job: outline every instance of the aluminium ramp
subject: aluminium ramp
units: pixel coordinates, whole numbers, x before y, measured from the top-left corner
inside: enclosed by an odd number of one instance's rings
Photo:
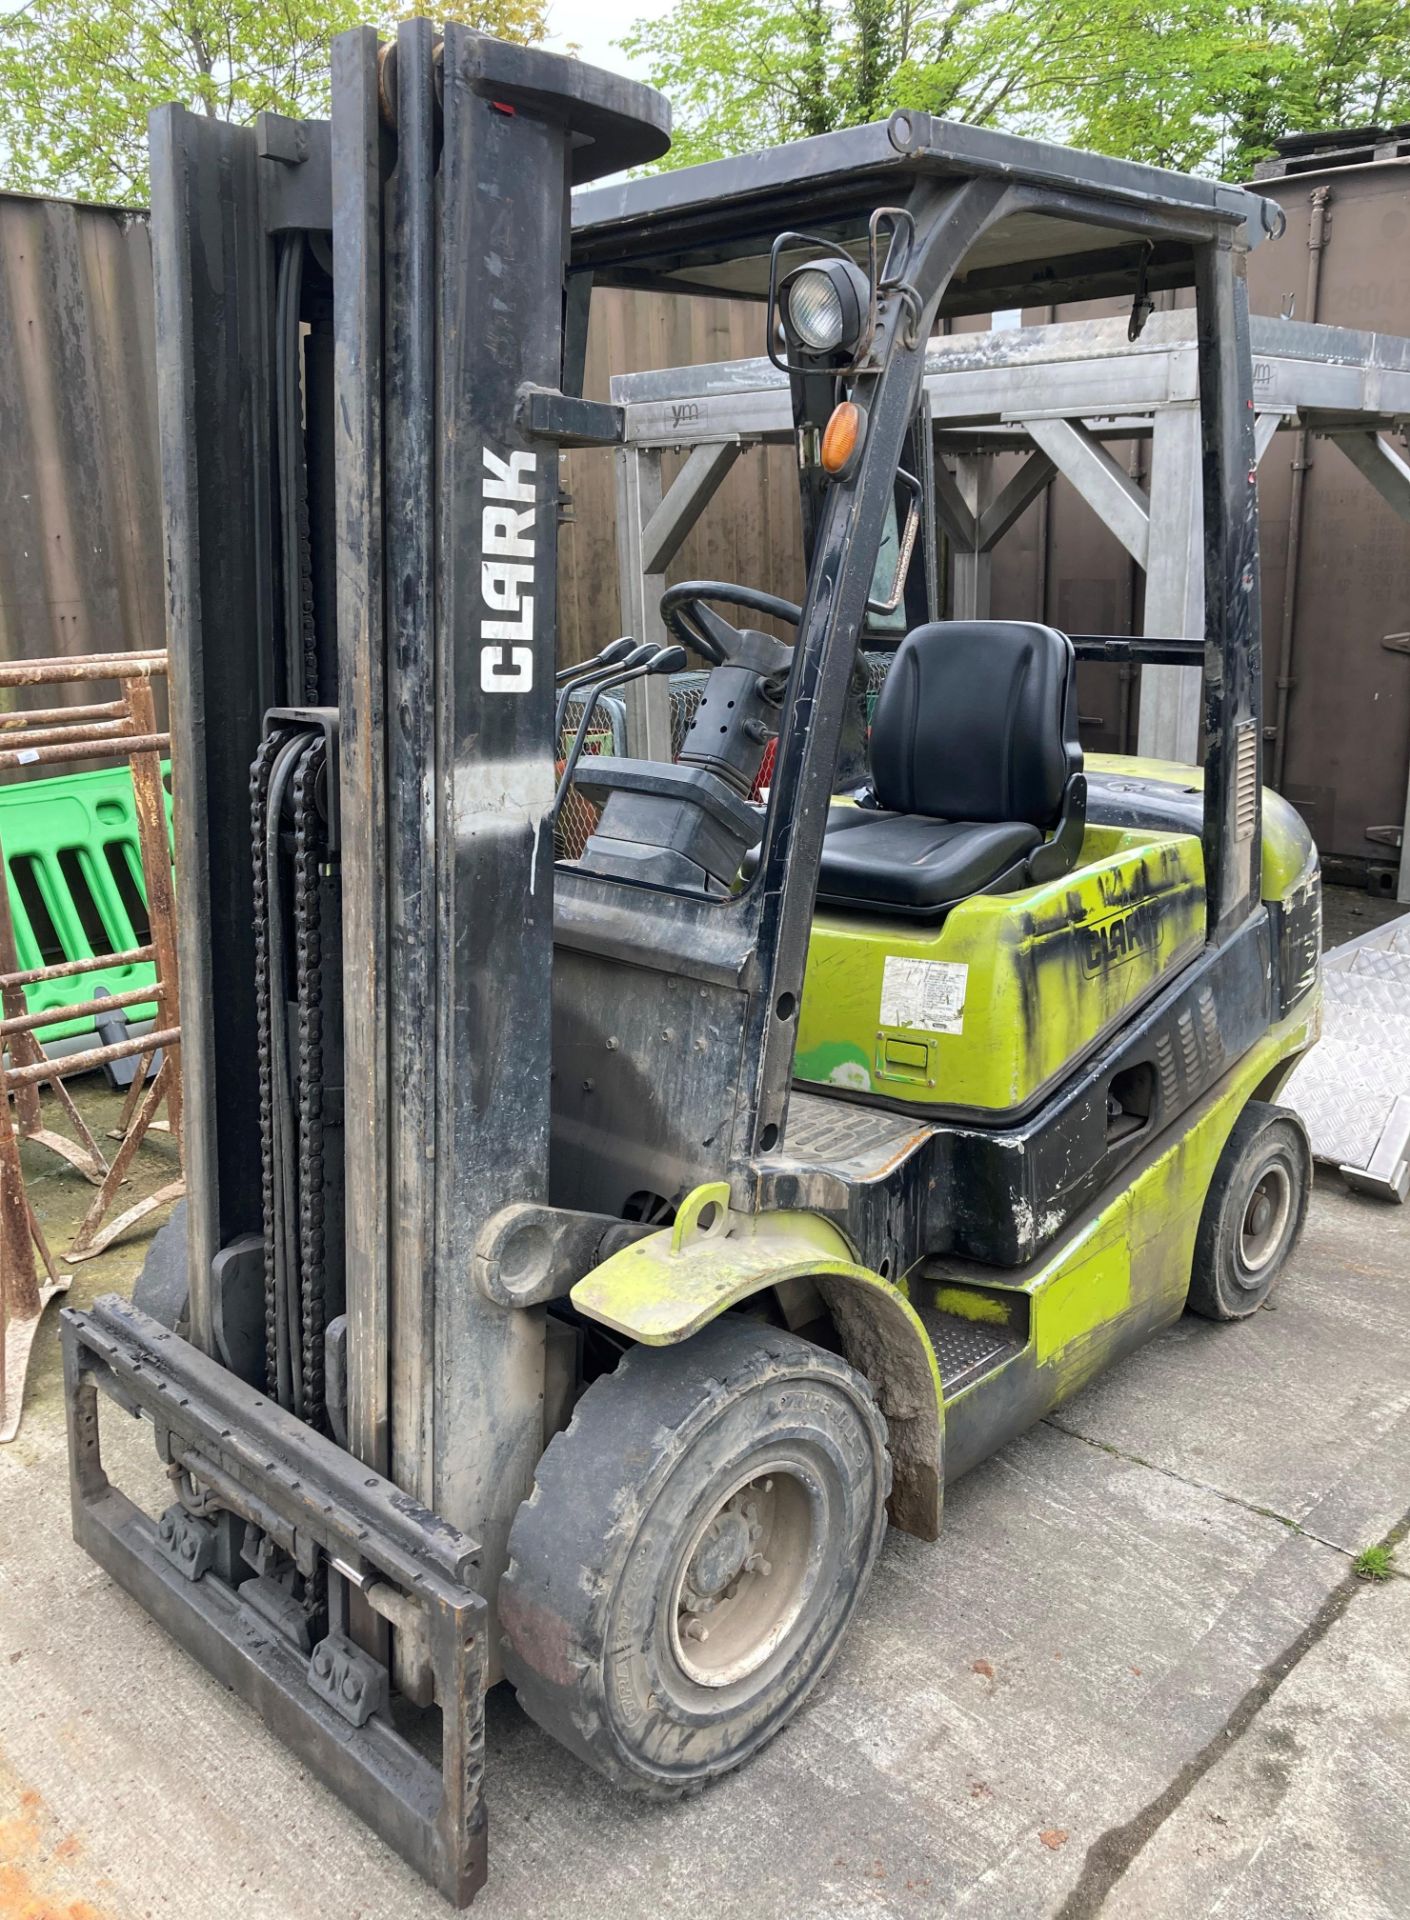
[[[1282,1098],[1305,1119],[1316,1159],[1337,1166],[1353,1188],[1402,1203],[1410,1192],[1410,917],[1408,913],[1341,946],[1323,956],[1324,1022],[1322,1039],[1289,1079]]]

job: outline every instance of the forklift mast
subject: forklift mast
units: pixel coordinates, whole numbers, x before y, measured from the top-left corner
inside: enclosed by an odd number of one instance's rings
[[[172,108],[153,116],[154,218],[175,674],[175,752],[186,773],[178,816],[192,1102],[190,1250],[193,1332],[209,1352],[233,1289],[218,1256],[261,1228],[250,1198],[299,1181],[259,1161],[261,1088],[283,1028],[327,1017],[319,1112],[296,1116],[280,1147],[325,1172],[326,1196],[300,1188],[303,1209],[325,1212],[328,1231],[298,1261],[308,1330],[347,1311],[347,1442],[358,1457],[476,1537],[493,1568],[543,1442],[543,1314],[504,1314],[466,1283],[469,1254],[488,1215],[511,1202],[547,1200],[553,855],[550,829],[559,421],[570,188],[655,155],[667,144],[668,108],[649,88],[463,29],[410,22],[384,47],[369,29],[334,43],[332,127],[263,118],[250,133]],[[319,863],[342,887],[321,916],[325,963],[291,1024],[278,1018],[280,984],[257,1006],[258,932],[248,908],[250,772],[262,743],[318,741],[319,779],[336,800],[337,848],[315,823]],[[299,452],[299,334],[304,327],[310,462]]]
[[[331,125],[264,116],[246,130],[171,107],[151,124],[160,432],[166,519],[187,1086],[191,1377],[184,1381],[185,1433],[162,1441],[172,1475],[226,1488],[232,1505],[207,1522],[179,1506],[149,1531],[101,1475],[92,1379],[139,1397],[143,1370],[120,1365],[130,1317],[70,1345],[76,1523],[84,1543],[259,1709],[391,1841],[458,1902],[484,1877],[478,1698],[498,1667],[479,1592],[494,1591],[510,1525],[544,1446],[545,1314],[496,1306],[470,1279],[477,1239],[491,1214],[548,1197],[552,832],[558,446],[602,431],[601,413],[562,395],[570,194],[576,184],[654,159],[668,146],[669,108],[653,90],[557,56],[414,20],[387,45],[360,29],[334,43]],[[364,1648],[386,1655],[393,1615],[398,1687],[443,1714],[443,1764],[433,1769],[371,1718],[386,1688]],[[287,1671],[218,1607],[181,1605],[210,1565],[308,1652]]]

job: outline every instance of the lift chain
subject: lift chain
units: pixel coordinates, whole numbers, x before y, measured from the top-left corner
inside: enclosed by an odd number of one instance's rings
[[[324,1385],[324,1333],[326,1310],[324,1120],[322,891],[319,872],[326,854],[316,802],[317,782],[327,757],[322,741],[313,738],[295,770],[292,792],[295,842],[294,896],[297,1014],[298,1157],[300,1304],[302,1323],[302,1418],[320,1430],[325,1424]]]
[[[253,872],[252,900],[255,946],[256,1037],[260,1122],[262,1228],[264,1248],[266,1358],[267,1379],[272,1393],[277,1376],[276,1282],[274,1244],[274,1192],[271,1027],[265,837],[269,779],[272,764],[286,736],[276,731],[262,741],[251,768],[250,787]]]
[[[324,1425],[324,1331],[326,1316],[326,1257],[324,1191],[322,866],[327,850],[316,795],[327,752],[317,735],[296,747],[292,775],[280,774],[279,785],[288,792],[293,831],[292,920],[296,1025],[293,1061],[274,1042],[273,995],[289,993],[289,981],[271,977],[271,915],[287,910],[277,872],[270,871],[269,824],[271,774],[277,758],[297,736],[277,729],[262,743],[250,773],[260,1135],[267,1386],[270,1393],[315,1427]],[[285,1140],[275,1122],[275,1074],[294,1077],[295,1139]],[[290,1366],[281,1379],[281,1331]],[[290,1214],[297,1203],[297,1234]],[[300,1335],[292,1339],[295,1312]]]
[[[318,648],[313,593],[312,554],[305,435],[300,431],[296,438],[294,466],[295,524],[295,544],[299,583],[299,640],[302,662],[302,698],[305,703],[316,705],[320,697]]]

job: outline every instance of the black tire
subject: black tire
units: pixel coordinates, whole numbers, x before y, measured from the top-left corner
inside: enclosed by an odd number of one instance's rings
[[[1295,1245],[1305,1218],[1312,1181],[1312,1160],[1306,1132],[1300,1120],[1285,1109],[1251,1100],[1238,1118],[1217,1165],[1205,1201],[1196,1240],[1188,1305],[1191,1310],[1210,1319],[1225,1321],[1247,1318],[1267,1300]]]
[[[632,1348],[614,1372],[595,1381],[540,1461],[533,1492],[514,1519],[499,1600],[505,1670],[526,1712],[561,1743],[616,1784],[662,1800],[697,1790],[750,1757],[786,1723],[827,1668],[868,1580],[883,1534],[891,1474],[885,1423],[865,1380],[844,1362],[789,1333],[727,1317],[679,1348]]]
[[[181,1198],[151,1240],[143,1266],[134,1285],[132,1304],[170,1330],[185,1338],[189,1329],[189,1314],[186,1227],[188,1202]]]

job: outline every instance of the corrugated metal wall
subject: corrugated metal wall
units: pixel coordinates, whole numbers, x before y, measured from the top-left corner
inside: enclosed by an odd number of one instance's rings
[[[150,248],[145,215],[7,194],[0,196],[0,658],[16,659],[164,645],[164,626]],[[55,704],[47,692],[37,704]]]
[[[149,243],[144,216],[0,194],[0,658],[161,644],[163,613]],[[1383,648],[1382,636],[1410,628],[1410,541],[1403,526],[1334,448],[1314,442],[1294,609],[1295,677],[1288,719],[1287,784],[1329,853],[1393,861],[1364,831],[1400,819],[1410,752],[1410,656]],[[1332,221],[1317,319],[1410,334],[1410,161],[1260,183],[1287,207],[1288,234],[1254,253],[1249,275],[1254,309],[1275,314],[1305,285],[1308,197],[1324,179],[1332,184]],[[995,616],[1042,616],[1072,631],[1129,631],[1143,584],[1123,550],[1062,481],[1017,524],[1003,545],[993,584]],[[792,450],[780,447],[745,452],[671,570],[671,576],[741,580],[796,599],[801,593],[801,552]],[[641,293],[606,293],[594,301],[586,391],[605,399],[611,373],[757,355],[762,321],[757,305]],[[560,649],[563,660],[583,657],[620,631],[613,455],[587,450],[566,456],[562,476],[569,503],[561,540]],[[1264,622],[1270,710],[1279,657],[1293,436],[1281,434],[1263,461]],[[1118,748],[1136,693],[1111,667],[1083,668],[1087,744]]]
[[[746,449],[669,570],[669,580],[700,578],[745,582],[794,600],[801,599],[803,567],[795,459],[790,446]],[[591,398],[607,400],[611,374],[756,356],[763,351],[763,316],[760,304],[608,290],[593,299],[584,390]],[[571,517],[560,535],[560,657],[566,661],[587,656],[620,632],[620,605],[615,546],[615,473],[612,453],[595,450],[570,453],[564,461],[564,486],[571,498]],[[666,483],[674,477],[679,461],[665,463]]]
[[[0,193],[0,659],[162,645],[164,628],[150,247],[145,215]],[[796,598],[801,586],[801,553],[791,455],[778,449],[749,451],[736,465],[711,512],[686,545],[671,575],[758,581]],[[587,391],[605,400],[611,373],[756,354],[761,348],[759,309],[737,303],[613,292],[596,299],[589,345]],[[595,650],[619,630],[614,463],[609,453],[579,452],[564,460],[564,484],[573,504],[562,537],[560,652],[565,661]]]

